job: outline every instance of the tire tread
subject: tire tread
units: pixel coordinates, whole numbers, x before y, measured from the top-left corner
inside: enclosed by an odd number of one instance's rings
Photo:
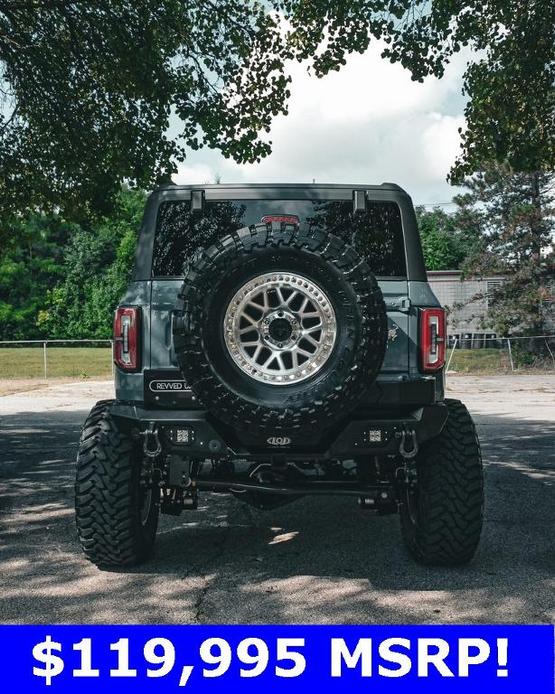
[[[483,469],[480,447],[473,421],[464,404],[458,400],[447,399],[448,419],[440,435],[427,443],[417,457],[419,494],[417,522],[413,524],[405,504],[401,508],[401,525],[404,542],[413,556],[421,563],[433,565],[458,565],[468,563],[474,555],[479,542],[483,521],[484,500]]]
[[[82,549],[88,559],[99,567],[134,565],[146,558],[150,552],[155,537],[146,538],[144,530],[138,521],[134,500],[133,487],[137,475],[134,443],[130,437],[119,429],[109,410],[113,401],[103,400],[95,405],[86,420],[81,433],[78,452],[75,488],[75,501],[77,532]]]
[[[233,427],[255,426],[261,431],[276,434],[320,429],[354,409],[381,369],[387,342],[387,317],[383,297],[376,279],[365,261],[349,246],[331,233],[321,230],[303,231],[296,224],[261,224],[243,228],[223,238],[207,249],[199,249],[186,267],[184,283],[179,294],[179,310],[173,331],[173,343],[178,363],[185,378],[199,399],[218,417]],[[213,290],[214,279],[225,274],[232,262],[245,265],[255,259],[259,250],[265,250],[269,247],[295,249],[321,257],[334,266],[355,291],[360,315],[360,342],[352,357],[352,364],[347,375],[340,382],[337,378],[325,394],[308,384],[298,402],[292,399],[281,409],[251,402],[235,393],[221,382],[207,358],[201,330],[205,320],[205,296]]]

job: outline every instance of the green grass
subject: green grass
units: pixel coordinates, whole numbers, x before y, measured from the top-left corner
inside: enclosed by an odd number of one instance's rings
[[[450,370],[463,373],[498,373],[509,372],[511,369],[507,349],[487,349],[456,349],[451,360],[449,367]],[[448,361],[452,350],[448,350],[447,357]]]
[[[508,349],[504,347],[500,349],[456,349],[450,363],[449,369],[461,373],[488,373],[492,374],[512,372]],[[555,365],[552,358],[546,354],[535,354],[515,345],[512,353],[515,372],[524,373],[551,372],[555,371]],[[447,360],[449,360],[451,350],[448,349]]]
[[[47,378],[59,377],[74,378],[104,377],[110,379],[112,372],[112,362],[111,349],[107,347],[47,347]],[[43,352],[42,345],[35,347],[0,347],[0,379],[44,379]],[[507,348],[503,349],[456,349],[450,364],[450,370],[462,373],[506,373],[511,371]],[[538,365],[528,365],[515,353],[515,365],[518,370],[537,370]],[[552,368],[552,363],[548,362],[542,368]],[[448,350],[447,359],[452,351]]]
[[[112,356],[110,347],[47,347],[47,377],[73,377],[77,378],[98,377],[110,377],[112,372]],[[43,350],[41,345],[34,347],[0,347],[0,379],[13,379],[44,378]]]

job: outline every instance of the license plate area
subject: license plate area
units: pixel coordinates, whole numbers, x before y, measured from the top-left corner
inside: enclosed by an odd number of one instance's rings
[[[201,409],[198,405],[197,401],[178,369],[165,369],[163,370],[146,370],[144,373],[144,400],[145,404],[151,407],[166,408]]]

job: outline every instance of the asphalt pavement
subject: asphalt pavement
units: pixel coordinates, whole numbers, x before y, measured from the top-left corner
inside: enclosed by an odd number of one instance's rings
[[[554,623],[555,617],[555,375],[538,376],[448,377],[449,395],[466,401],[478,424],[486,469],[486,519],[482,541],[474,561],[468,567],[453,569],[422,568],[413,562],[402,547],[397,516],[377,517],[360,510],[352,498],[306,498],[272,511],[256,511],[227,496],[211,494],[201,497],[199,510],[161,519],[156,556],[144,566],[124,571],[100,571],[85,560],[77,544],[73,508],[74,457],[81,424],[95,400],[111,396],[110,382],[62,384],[0,397],[0,623],[479,623],[483,622]]]

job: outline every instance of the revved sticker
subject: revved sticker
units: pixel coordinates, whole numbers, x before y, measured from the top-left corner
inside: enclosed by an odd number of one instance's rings
[[[152,380],[149,385],[149,389],[153,392],[170,392],[189,391],[190,389],[185,381],[181,380]]]

